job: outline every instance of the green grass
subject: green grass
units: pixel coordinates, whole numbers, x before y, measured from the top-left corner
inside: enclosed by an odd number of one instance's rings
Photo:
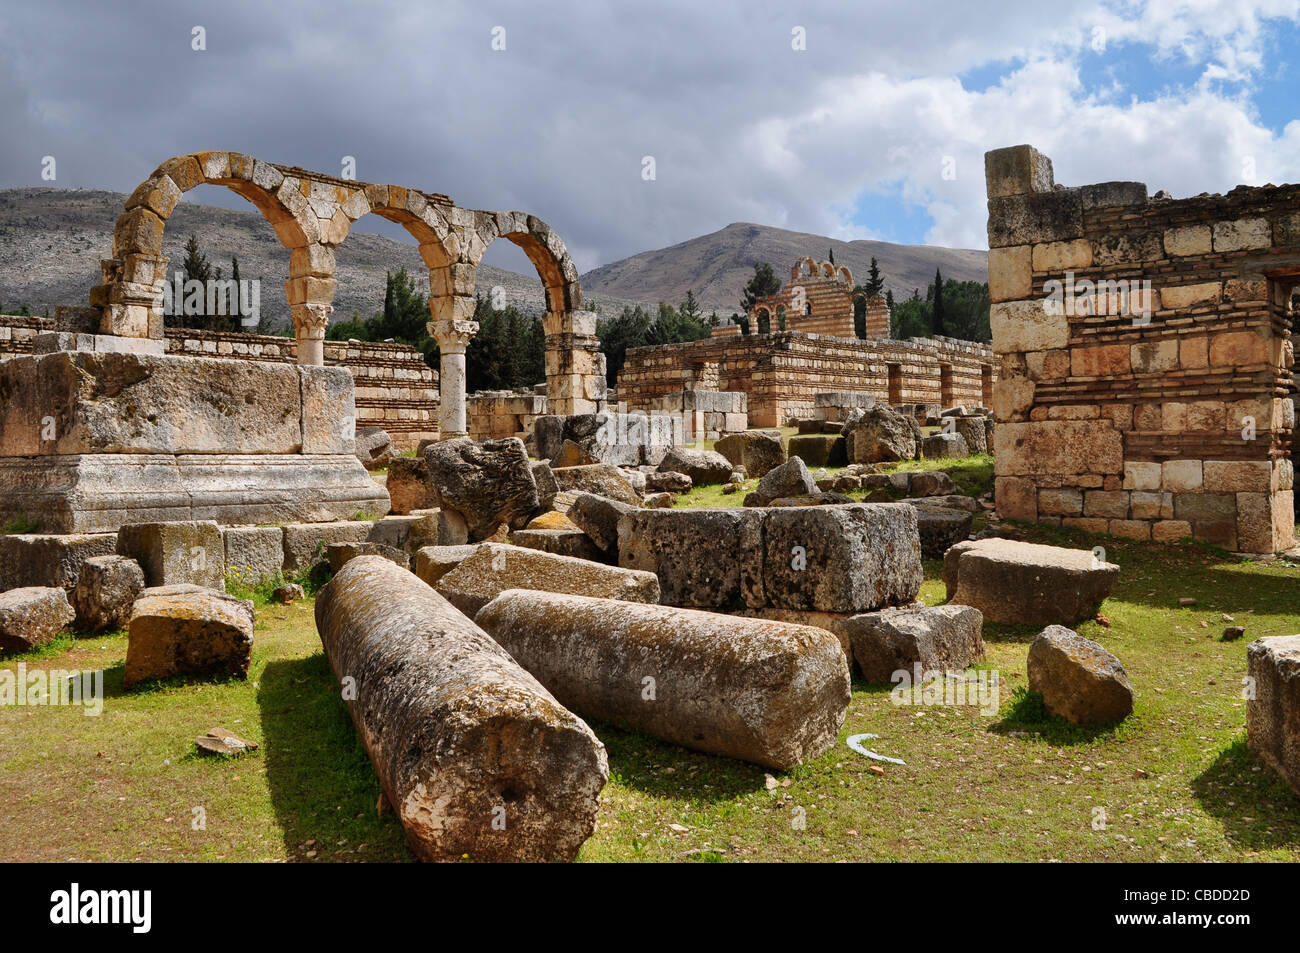
[[[1230,558],[1195,544],[1171,547],[1107,539],[1108,558],[1123,567],[1114,595],[1101,607],[1110,627],[1091,620],[1078,628],[1120,656],[1138,693],[1134,716],[1114,729],[1079,729],[1047,716],[1025,689],[1025,658],[1037,627],[988,624],[985,668],[1000,675],[1001,711],[986,715],[971,707],[895,706],[886,687],[855,683],[846,721],[836,748],[784,775],[739,762],[685,750],[633,732],[593,723],[609,752],[611,779],[603,793],[599,828],[580,853],[581,860],[1059,860],[1300,861],[1300,799],[1246,750],[1241,686],[1248,642],[1261,636],[1300,633],[1300,567]],[[0,707],[0,860],[409,860],[393,814],[376,815],[379,784],[356,736],[315,635],[311,600],[286,606],[267,604],[254,592],[258,613],[250,678],[209,683],[173,680],[126,693],[121,684],[126,635],[59,640],[27,655],[0,655],[0,668],[106,669],[107,698],[97,719],[72,708]],[[259,752],[220,760],[197,754],[192,739],[218,725],[262,744]],[[906,766],[874,765],[844,744],[849,734],[878,733],[872,749],[907,761]],[[1090,548],[1097,539],[1078,532],[1023,527],[1025,538]],[[944,601],[939,564],[927,560],[921,598],[930,605]],[[1219,642],[1225,613],[1247,629],[1244,640]],[[206,814],[206,830],[191,828],[196,806]],[[1106,829],[1093,829],[1094,807],[1105,810]],[[1177,599],[1190,594],[1198,603],[1181,609]]]

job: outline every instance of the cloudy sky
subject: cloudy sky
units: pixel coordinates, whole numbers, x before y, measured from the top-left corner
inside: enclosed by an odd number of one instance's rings
[[[1300,182],[1300,65],[1291,62],[1300,41],[1300,0],[1183,0],[1059,2],[1052,0],[970,0],[592,3],[558,0],[346,4],[330,2],[79,2],[7,0],[0,15],[0,187],[40,186],[43,157],[56,157],[56,186],[130,190],[167,156],[207,149],[233,149],[274,161],[338,173],[344,156],[355,156],[357,178],[443,191],[464,206],[532,211],[557,227],[582,270],[746,220],[830,236],[985,248],[984,151],[1028,141],[1052,157],[1059,183],[1135,179],[1180,196],[1250,184]],[[190,197],[240,208],[243,199],[207,186]],[[498,243],[487,260],[523,270],[527,265]],[[207,49],[192,49],[199,26]]]

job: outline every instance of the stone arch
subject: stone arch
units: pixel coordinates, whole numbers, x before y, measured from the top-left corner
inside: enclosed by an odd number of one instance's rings
[[[850,286],[854,284],[852,272],[850,270],[847,266],[838,266],[838,275]]]
[[[824,277],[835,277],[836,273],[835,266],[829,262],[822,262],[820,265],[821,272]]]

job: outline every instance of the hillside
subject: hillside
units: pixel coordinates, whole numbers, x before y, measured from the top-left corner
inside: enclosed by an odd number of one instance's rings
[[[110,256],[113,227],[128,196],[109,191],[32,188],[0,191],[0,311],[12,311],[27,303],[36,315],[60,305],[86,305],[90,288],[100,281],[100,259]],[[164,234],[164,253],[170,260],[169,271],[174,272],[184,258],[183,245],[192,232],[211,261],[229,276],[231,251],[239,257],[241,278],[261,278],[261,309],[274,323],[287,327],[290,319],[282,282],[286,279],[290,254],[279,243],[269,223],[257,211],[231,210],[182,200],[173,213]],[[427,287],[427,273],[415,245],[372,234],[353,232],[339,249],[334,320],[348,320],[356,310],[366,317],[382,307],[386,272],[404,267]],[[506,289],[507,300],[530,312],[544,310],[542,284],[535,274],[523,275],[484,264],[478,269],[477,288],[486,295],[497,284]],[[596,292],[588,300],[606,313],[619,311],[627,302]]]
[[[914,288],[924,292],[939,267],[945,279],[987,281],[987,252],[978,250],[906,245],[864,240],[843,242],[821,236],[747,223],[735,223],[722,229],[667,248],[649,251],[596,268],[581,277],[584,290],[635,300],[681,301],[690,288],[706,311],[716,308],[723,317],[738,309],[741,289],[752,275],[755,262],[770,262],[780,280],[787,282],[792,264],[805,255],[822,261],[833,248],[836,264],[849,266],[857,282],[865,282],[871,259],[875,255],[886,286],[899,299],[910,296]]]
[[[986,281],[986,252],[863,241],[846,242],[742,222],[669,248],[646,252],[596,268],[580,277],[587,305],[608,315],[628,304],[679,303],[691,288],[706,311],[716,309],[724,317],[736,309],[740,291],[758,261],[770,262],[783,282],[793,261],[808,254],[821,260],[832,247],[837,263],[848,265],[859,282],[865,280],[872,255],[877,258],[887,285],[900,299],[928,286],[938,265],[946,278]],[[0,312],[27,304],[37,315],[58,305],[85,305],[90,288],[99,282],[100,260],[110,253],[113,227],[127,196],[109,191],[33,188],[0,191]],[[261,278],[261,309],[274,323],[287,327],[289,316],[283,288],[289,257],[260,213],[181,201],[170,219],[163,241],[172,272],[180,266],[185,239],[193,232],[213,263],[228,273],[230,252],[239,257],[242,278]],[[346,320],[358,312],[367,317],[382,306],[385,272],[404,267],[416,278],[428,282],[415,245],[377,235],[354,232],[339,251],[334,319]],[[528,311],[543,311],[542,285],[535,275],[523,275],[484,264],[478,271],[478,288],[483,294],[500,284],[510,300]]]

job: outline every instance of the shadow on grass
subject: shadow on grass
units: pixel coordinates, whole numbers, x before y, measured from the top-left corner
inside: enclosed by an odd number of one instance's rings
[[[773,770],[728,758],[696,752],[603,722],[589,721],[590,726],[606,747],[611,779],[626,787],[651,795],[672,799],[710,803],[731,801],[738,796],[765,789],[765,773],[780,773]]]
[[[1134,716],[1119,724],[1103,725],[1076,725],[1063,718],[1050,714],[1040,693],[1031,691],[1022,686],[1015,686],[1012,691],[1011,700],[1004,716],[986,730],[1001,735],[1008,735],[1014,732],[1030,733],[1049,744],[1058,747],[1088,744],[1100,738],[1110,737],[1122,730],[1131,730],[1134,720]]]
[[[307,850],[316,850],[315,860],[411,860],[400,825],[393,814],[377,815],[376,804],[382,788],[350,719],[324,655],[319,653],[303,659],[271,661],[260,676],[257,698],[261,716],[268,787],[274,811],[283,830],[286,850],[293,859],[306,859]]]
[[[1215,761],[1191,782],[1191,790],[1203,809],[1222,823],[1229,839],[1240,846],[1258,849],[1288,847],[1300,844],[1300,797],[1271,768],[1249,751],[1245,740],[1240,738],[1221,751]]]

